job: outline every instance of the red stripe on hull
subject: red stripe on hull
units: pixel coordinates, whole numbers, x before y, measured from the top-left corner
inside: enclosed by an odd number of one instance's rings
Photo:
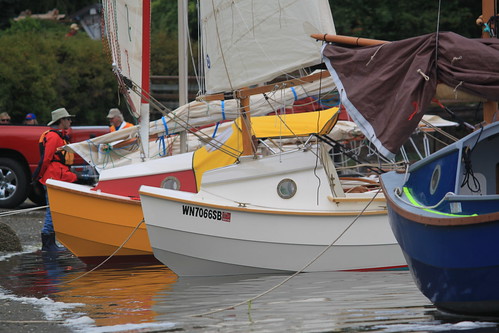
[[[92,190],[99,190],[105,193],[119,195],[127,197],[139,197],[139,189],[141,185],[147,185],[149,186],[160,187],[163,180],[168,177],[174,177],[178,179],[180,183],[180,190],[193,193],[197,192],[196,182],[193,170],[186,170],[177,172],[157,174],[138,177],[134,177],[101,181]]]

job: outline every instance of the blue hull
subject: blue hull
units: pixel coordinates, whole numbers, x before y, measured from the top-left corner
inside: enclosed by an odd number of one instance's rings
[[[458,226],[437,226],[427,225],[411,221],[401,216],[389,208],[390,223],[393,231],[402,249],[415,283],[423,294],[438,308],[447,311],[462,314],[488,316],[499,316],[499,222],[490,222],[479,225]]]
[[[392,230],[403,252],[414,280],[419,289],[436,307],[449,312],[466,315],[499,317],[499,123],[493,123],[446,147],[409,167],[407,174],[389,172],[381,176],[381,181],[388,206],[389,218]]]

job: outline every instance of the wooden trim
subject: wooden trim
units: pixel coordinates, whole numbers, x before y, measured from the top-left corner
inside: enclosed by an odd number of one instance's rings
[[[135,200],[131,198],[123,196],[123,198],[113,197],[118,195],[102,193],[96,191],[90,192],[85,192],[76,190],[70,188],[60,187],[50,184],[46,184],[47,187],[55,191],[59,191],[89,197],[96,199],[103,199],[111,201],[118,202],[124,204],[140,205],[140,200]],[[112,195],[112,197],[107,195]]]
[[[335,197],[329,196],[327,197],[330,202],[337,203],[347,203],[366,202],[366,203],[372,200],[372,202],[381,202],[386,203],[386,199],[383,197],[370,198],[366,197]]]
[[[181,199],[159,194],[153,193],[146,193],[142,191],[138,191],[141,195],[159,199],[164,199],[181,203],[209,208],[215,208],[221,210],[226,210],[260,214],[283,215],[312,216],[316,216],[318,217],[323,216],[327,217],[342,216],[350,216],[354,217],[360,214],[356,211],[346,212],[303,212],[280,210],[279,211],[273,210],[262,210],[244,207],[239,207],[225,206],[216,204],[202,203],[190,200],[185,199]],[[378,215],[382,215],[386,216],[386,210],[379,210],[373,211],[364,212],[362,216]]]
[[[234,91],[234,94],[229,98],[241,98],[248,97],[254,95],[266,93],[272,91],[276,89],[276,87],[281,88],[287,88],[299,85],[316,81],[330,76],[329,71],[321,71],[321,72],[313,74],[303,77],[279,82],[258,87],[241,89]],[[210,101],[217,100],[222,100],[227,99],[228,95],[221,93],[215,94],[205,95],[198,97],[198,100]]]
[[[388,204],[392,210],[402,217],[408,220],[413,222],[427,225],[440,226],[460,226],[484,223],[491,222],[499,222],[499,212],[494,213],[475,216],[463,217],[443,217],[440,215],[434,214],[439,217],[424,216],[413,213],[406,210],[397,205],[383,184],[383,182],[381,182],[384,193]]]
[[[323,41],[349,45],[360,46],[369,46],[390,43],[389,41],[372,39],[358,37],[338,35],[324,34],[312,34],[311,37],[317,40],[321,40]]]
[[[330,76],[330,72],[325,70],[320,72],[303,77],[288,80],[266,85],[264,86],[239,90],[236,91],[236,97],[239,98],[260,94],[272,91],[276,89],[277,86],[280,89],[288,88],[306,83],[314,82],[314,81],[322,79]]]
[[[362,182],[367,184],[378,185],[378,186],[380,185],[379,182],[372,179],[359,177],[339,177],[340,181],[342,180],[351,181]]]
[[[252,143],[251,118],[250,107],[250,100],[249,96],[240,98],[241,110],[241,123],[242,139],[243,149],[242,156],[255,155],[255,150]]]

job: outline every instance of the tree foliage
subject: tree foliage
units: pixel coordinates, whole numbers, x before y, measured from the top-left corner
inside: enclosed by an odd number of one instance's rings
[[[480,37],[480,29],[475,23],[476,18],[481,14],[481,1],[471,0],[452,0],[442,1],[439,9],[439,1],[427,1],[423,0],[409,1],[374,0],[352,0],[345,2],[330,0],[330,5],[338,34],[352,36],[380,39],[393,41],[437,31],[437,22],[439,31],[452,31],[467,37]]]
[[[177,36],[178,26],[178,1],[166,0],[153,0],[151,5],[152,29],[153,32],[160,31],[172,37]],[[197,5],[197,1],[193,0],[188,0],[187,10],[189,31],[192,39],[197,40],[198,30]]]
[[[76,124],[107,124],[105,117],[109,108],[116,105],[117,95],[116,83],[109,64],[104,55],[101,42],[91,40],[83,32],[71,37],[65,37],[69,26],[55,22],[38,20],[28,18],[12,24],[11,28],[0,32],[0,109],[8,112],[15,121],[20,123],[26,113],[36,113],[41,124],[50,121],[50,111],[60,107],[65,107],[73,114],[77,115]]]
[[[105,117],[109,108],[118,106],[125,108],[118,93],[116,81],[112,73],[110,62],[100,41],[93,41],[82,31],[70,38],[65,37],[70,21],[56,22],[28,19],[17,21],[11,20],[23,10],[29,9],[34,13],[44,13],[55,8],[70,18],[71,14],[97,1],[95,0],[0,0],[0,111],[8,111],[16,122],[20,123],[26,113],[35,112],[41,123],[49,122],[51,110],[64,106],[72,113],[77,115],[75,124],[107,124]],[[475,20],[481,13],[481,1],[471,0],[443,0],[439,9],[439,1],[415,0],[411,1],[365,0],[335,1],[329,0],[338,34],[389,40],[396,40],[434,32],[438,29],[442,31],[450,30],[468,37],[480,37],[480,28],[475,25]],[[177,0],[152,0],[151,73],[155,75],[178,75]],[[188,21],[193,53],[196,59],[198,29],[196,0],[188,0]],[[193,73],[193,63],[189,62],[189,72]]]

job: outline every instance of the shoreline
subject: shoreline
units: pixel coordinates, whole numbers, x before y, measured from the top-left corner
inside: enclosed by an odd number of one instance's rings
[[[63,325],[63,321],[47,319],[45,314],[42,309],[43,305],[34,304],[38,299],[34,297],[30,298],[25,297],[21,297],[11,294],[9,290],[6,290],[0,281],[0,332],[22,332],[61,333],[74,332],[68,327]],[[17,214],[0,217],[0,222],[9,226],[17,235],[25,252],[28,249],[41,249],[41,243],[40,235],[43,224],[45,213],[45,208],[36,210],[26,211],[21,211],[23,210],[37,207],[28,200],[16,209],[0,209],[0,212],[22,210]],[[7,262],[12,259],[4,256],[8,256],[12,253],[1,252],[0,257],[6,258],[1,261]],[[19,254],[13,254],[14,257]]]

